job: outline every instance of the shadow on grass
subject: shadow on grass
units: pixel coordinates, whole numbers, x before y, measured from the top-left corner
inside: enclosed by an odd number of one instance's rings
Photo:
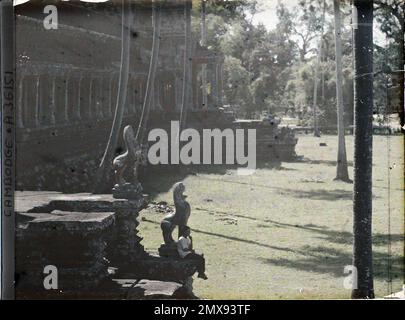
[[[340,189],[328,190],[326,189],[305,190],[282,188],[274,186],[258,184],[247,182],[235,181],[205,177],[200,177],[201,179],[208,180],[217,181],[223,183],[235,184],[240,185],[247,185],[251,187],[256,187],[269,189],[276,190],[278,195],[283,195],[290,196],[296,198],[304,198],[314,200],[319,200],[334,201],[343,199],[344,200],[353,200],[353,191],[351,191]],[[373,195],[373,199],[379,198],[377,196]]]
[[[223,183],[235,184],[242,185],[247,185],[252,187],[256,187],[269,189],[276,190],[278,195],[290,196],[298,199],[303,198],[314,200],[319,200],[334,201],[343,199],[344,200],[353,200],[353,191],[349,191],[341,189],[327,190],[323,189],[307,190],[300,190],[284,188],[277,187],[273,186],[265,185],[251,183],[238,181],[222,180],[213,178],[201,177],[201,179],[208,180],[219,181]],[[377,196],[373,195],[374,200]]]
[[[294,252],[294,251],[288,248],[284,248],[276,246],[274,246],[266,244],[251,240],[241,238],[233,236],[230,236],[213,232],[201,230],[199,229],[191,228],[192,232],[194,233],[198,233],[207,235],[217,237],[224,239],[250,244],[270,249],[288,252]],[[157,225],[161,224],[160,223],[144,218],[143,217],[142,222],[146,222],[151,223]]]
[[[225,175],[229,170],[237,168],[235,166],[219,165],[192,165],[188,166],[184,165],[160,165],[158,166],[149,166],[141,172],[140,180],[146,193],[150,195],[150,200],[154,200],[158,194],[169,191],[175,183],[182,181],[189,176],[195,176],[199,174]]]
[[[302,246],[301,249],[293,249],[271,245],[264,243],[239,237],[226,235],[204,230],[192,228],[193,232],[260,247],[286,252],[293,254],[292,259],[280,258],[276,259],[268,258],[257,258],[265,263],[299,270],[320,273],[326,273],[336,277],[343,277],[343,267],[352,263],[352,253],[326,246]],[[274,227],[289,228],[295,228],[315,233],[317,238],[330,244],[346,244],[351,245],[353,240],[353,236],[351,232],[343,231],[330,230],[325,226],[319,226],[311,223],[305,225],[291,224],[274,221],[269,219],[263,220],[237,214],[230,214],[226,212],[208,210],[197,208],[197,210],[205,211],[216,214],[222,214],[259,221],[258,228],[270,228]],[[373,255],[374,271],[374,277],[388,279],[388,254],[374,251]],[[404,236],[400,234],[387,235],[385,234],[373,234],[373,246],[384,246],[394,242],[404,242]],[[393,256],[391,259],[391,266],[390,270],[392,279],[396,279],[403,275],[403,257]],[[143,218],[143,221],[158,225],[160,223]],[[299,254],[303,258],[297,258]]]
[[[311,223],[303,225],[284,223],[269,219],[260,219],[240,214],[236,214],[223,211],[213,210],[196,207],[195,210],[207,212],[213,214],[225,215],[254,221],[258,222],[257,228],[271,228],[275,227],[282,228],[294,228],[316,233],[318,239],[325,240],[331,243],[340,244],[353,244],[353,233],[346,231],[341,231],[331,230],[326,226],[319,226]],[[373,246],[383,246],[395,242],[404,242],[405,240],[404,235],[400,234],[392,234],[390,235],[378,233],[373,233]]]
[[[276,259],[268,258],[259,258],[259,260],[267,264],[293,269],[310,272],[329,274],[335,277],[344,277],[345,275],[343,271],[345,266],[352,264],[352,253],[325,246],[319,246],[315,247],[305,246],[300,250],[294,250],[294,259],[290,259],[280,258]],[[388,279],[388,257],[387,253],[373,252],[374,276],[378,278]],[[396,256],[391,258],[391,266],[390,271],[392,279],[397,279],[403,276],[403,257]],[[296,254],[304,256],[302,258],[298,258]]]
[[[140,177],[145,192],[149,194],[151,200],[154,200],[158,194],[169,191],[176,182],[182,181],[187,177],[191,175],[195,176],[199,174],[212,175],[226,175],[231,170],[237,169],[237,165],[194,165],[190,166],[180,165],[163,165],[159,166],[150,166],[141,172]],[[244,185],[248,185],[252,187],[259,187],[277,190],[279,194],[289,196],[300,199],[305,198],[316,200],[321,200],[332,201],[344,199],[345,200],[352,200],[353,192],[341,189],[327,190],[322,189],[308,190],[302,190],[282,188],[266,185],[260,185],[247,182],[226,180],[207,177],[202,177],[200,179],[220,181],[224,183]],[[263,162],[258,164],[257,169],[263,168],[286,171],[296,171],[294,169],[283,167],[280,162]]]
[[[229,240],[266,248],[274,250],[292,253],[293,259],[280,258],[276,259],[268,258],[257,258],[261,261],[267,264],[311,272],[330,274],[335,277],[344,277],[343,270],[344,266],[352,264],[352,253],[325,246],[303,246],[300,250],[270,245],[251,240],[241,238],[193,228],[192,232]],[[388,279],[388,257],[387,253],[373,252],[374,276],[380,278]],[[323,227],[293,226],[312,231],[319,232],[328,236],[325,240],[337,243],[346,243],[346,237],[352,238],[351,234],[347,232],[327,231]],[[391,266],[390,270],[392,279],[399,279],[403,274],[403,257],[395,256],[391,258]],[[374,236],[375,244],[383,245],[387,243],[388,239],[386,235],[378,234]],[[404,240],[403,236],[399,235],[391,235],[392,242]],[[143,221],[157,225],[160,223],[153,221],[144,218]],[[298,259],[298,255],[304,256]],[[335,238],[336,234],[339,237]]]
[[[264,220],[264,221],[280,227],[296,228],[312,232],[318,234],[317,238],[328,241],[328,242],[338,244],[353,244],[353,235],[351,232],[343,231],[330,230],[325,226],[319,226],[312,224],[303,225],[283,223],[268,219]],[[404,235],[400,234],[392,234],[390,235],[378,233],[373,233],[373,246],[381,246],[388,245],[388,243],[399,242],[404,242]]]
[[[348,200],[352,200],[354,192],[340,189],[330,190],[319,189],[313,190],[305,190],[285,189],[280,189],[280,193],[283,195],[291,196],[295,198],[303,198],[315,200],[320,200],[333,201],[343,199]]]
[[[307,271],[321,273],[327,273],[337,277],[343,277],[343,266],[352,264],[352,252],[348,253],[340,250],[325,246],[319,246],[315,247],[307,246],[303,246],[301,250],[294,250],[294,253],[304,256],[302,259],[297,259],[295,254],[293,259],[259,259],[269,264]],[[316,233],[318,238],[332,244],[346,244],[351,245],[353,242],[353,236],[352,232],[331,230],[324,226],[318,226],[313,224],[301,225],[297,225],[277,222],[272,220],[265,221],[280,227],[296,228]],[[373,253],[374,275],[376,277],[388,279],[388,254],[374,251]],[[373,246],[376,247],[386,246],[390,243],[399,242],[404,243],[404,235],[400,234],[394,234],[390,235],[377,233],[373,235]],[[395,256],[391,258],[391,265],[390,272],[393,279],[400,278],[403,274],[403,267],[404,257]]]
[[[286,162],[291,162],[313,164],[318,164],[330,166],[337,166],[337,161],[331,160],[317,160],[311,159],[304,157],[297,157],[297,158]],[[353,161],[347,161],[348,166],[353,166]]]
[[[188,176],[193,175],[195,176],[199,174],[214,175],[225,175],[231,170],[235,170],[240,166],[234,165],[167,165],[151,166],[142,169],[139,177],[145,192],[149,194],[151,200],[155,199],[158,194],[169,191],[175,183],[182,181]],[[259,162],[255,168],[259,169],[265,168],[268,169],[285,170],[292,171],[296,169],[283,168],[280,161],[270,161],[268,162]],[[248,183],[238,182],[241,184],[250,184]]]

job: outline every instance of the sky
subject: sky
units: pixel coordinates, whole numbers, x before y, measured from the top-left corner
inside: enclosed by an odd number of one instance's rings
[[[268,30],[274,29],[277,23],[278,23],[278,19],[276,13],[276,8],[279,0],[258,0],[259,6],[259,10],[260,12],[254,15],[252,22],[256,25],[260,23],[264,25]],[[385,46],[385,38],[384,34],[380,30],[378,24],[374,20],[374,42],[381,46]],[[299,0],[282,0],[282,3],[289,9],[291,9],[298,5]],[[332,3],[332,0],[326,0],[331,3]]]
[[[274,29],[278,21],[276,13],[276,8],[279,0],[258,0],[260,12],[255,15],[252,22],[256,25],[260,23],[266,26],[268,30]],[[292,8],[298,5],[298,0],[284,0],[283,3],[287,8]]]

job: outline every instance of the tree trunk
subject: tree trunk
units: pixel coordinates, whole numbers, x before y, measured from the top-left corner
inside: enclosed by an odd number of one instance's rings
[[[314,85],[313,110],[313,116],[314,136],[319,137],[320,135],[318,124],[317,108],[318,100],[317,102],[318,94],[318,86],[319,70],[322,54],[323,40],[323,36],[325,17],[326,5],[326,1],[324,0],[323,3],[323,11],[321,25],[321,33],[319,42],[318,47],[318,52],[316,66],[315,68]]]
[[[208,107],[207,88],[207,64],[203,62],[202,67],[201,73],[202,85],[202,108],[205,109]],[[204,47],[207,45],[206,32],[206,0],[201,0],[201,46]]]
[[[335,31],[335,50],[336,72],[336,84],[337,106],[337,116],[338,138],[337,172],[335,180],[340,180],[350,182],[348,172],[346,151],[345,138],[344,113],[343,93],[342,66],[341,30],[340,5],[340,0],[334,0],[334,9]]]
[[[94,193],[102,193],[106,182],[102,180],[106,178],[106,171],[110,169],[121,130],[122,122],[125,106],[129,73],[130,42],[131,31],[130,33],[132,19],[131,8],[128,0],[122,0],[122,15],[121,48],[121,63],[120,67],[118,92],[113,123],[107,145],[102,159],[96,174],[96,177],[94,187]]]
[[[354,235],[353,258],[353,264],[357,269],[357,288],[353,288],[352,294],[352,298],[374,298],[373,279],[372,250],[372,132],[373,97],[373,0],[354,0],[353,13],[354,42],[353,46],[354,52],[355,73],[354,82],[355,124],[354,176],[354,202],[353,200],[354,222],[353,231]]]
[[[182,103],[180,115],[180,132],[184,127],[186,123],[187,115],[187,110],[189,106],[191,98],[191,94],[192,86],[191,88],[192,76],[192,66],[191,43],[191,8],[192,2],[187,0],[185,2],[185,47],[183,69],[183,78],[182,99]]]
[[[405,35],[405,26],[403,23],[401,27],[400,47],[400,51],[399,55],[400,61],[400,76],[399,74],[400,80],[399,79],[400,89],[400,100],[399,98],[400,103],[399,110],[398,110],[400,118],[402,130],[403,133],[405,133],[405,121],[404,117],[405,95],[405,91],[404,93],[405,85],[405,43],[404,39]],[[405,21],[405,4],[403,4],[402,7],[402,14]]]
[[[154,88],[156,72],[158,63],[158,59],[160,48],[161,21],[161,13],[159,5],[153,0],[152,5],[153,36],[151,55],[146,88],[145,96],[143,104],[142,112],[136,136],[137,141],[141,144],[143,143],[147,128],[147,124],[150,112],[152,100],[154,93]]]

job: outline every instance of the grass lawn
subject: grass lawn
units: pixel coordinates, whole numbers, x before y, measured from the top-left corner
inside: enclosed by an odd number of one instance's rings
[[[350,298],[350,291],[343,287],[344,266],[351,264],[352,250],[352,184],[335,181],[337,136],[324,136],[320,138],[301,135],[296,149],[297,154],[303,156],[302,160],[282,163],[278,166],[263,165],[252,176],[237,176],[235,170],[219,168],[213,171],[183,168],[184,172],[170,173],[160,173],[145,186],[146,191],[151,193],[153,202],[165,201],[173,205],[170,187],[176,181],[184,181],[192,210],[189,222],[196,250],[205,252],[208,280],[195,279],[194,283],[195,294],[202,298],[215,299],[267,299]],[[394,292],[401,290],[403,281],[404,223],[403,172],[403,138],[399,136],[374,136],[373,185],[373,211],[375,296],[381,297],[389,294],[388,271],[388,243],[389,210],[391,217],[390,221],[392,253],[391,261],[392,287]],[[164,215],[148,208],[141,213],[140,235],[147,250],[156,251],[162,241],[159,223]],[[353,136],[346,136],[350,177],[353,178]],[[319,142],[325,142],[328,146],[320,147]]]

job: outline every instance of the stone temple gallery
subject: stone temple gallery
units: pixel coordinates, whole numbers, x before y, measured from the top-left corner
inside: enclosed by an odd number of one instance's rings
[[[272,117],[261,120],[239,120],[224,106],[223,89],[223,56],[192,35],[191,12],[194,4],[191,0],[147,1],[126,1],[93,3],[77,1],[48,2],[55,5],[58,17],[51,21],[52,8],[44,9],[44,2],[22,1],[15,7],[16,93],[16,207],[17,215],[16,234],[16,297],[21,298],[86,298],[131,299],[166,297],[193,298],[192,277],[197,271],[199,277],[205,279],[203,255],[194,254],[194,260],[180,259],[172,234],[186,237],[191,210],[185,194],[187,187],[180,182],[172,185],[175,211],[168,211],[161,223],[162,233],[155,235],[165,241],[153,252],[145,249],[138,233],[138,214],[149,205],[142,185],[150,179],[149,173],[157,166],[170,171],[166,163],[150,161],[145,155],[154,147],[154,141],[148,141],[148,135],[158,132],[168,132],[166,150],[169,164],[187,148],[188,139],[174,139],[184,128],[204,138],[204,132],[219,133],[219,138],[211,134],[215,144],[209,145],[209,160],[203,153],[206,140],[192,148],[201,155],[201,163],[235,164],[230,162],[231,157],[241,164],[256,165],[256,161],[294,158],[297,139],[289,128],[283,127]],[[120,122],[115,149],[107,153],[106,149],[118,118]],[[100,163],[106,154],[110,156],[107,169],[99,175]],[[228,139],[222,148],[216,148],[226,137],[232,137],[232,151]],[[242,132],[256,133],[253,139]],[[46,290],[60,288],[64,290]]]

